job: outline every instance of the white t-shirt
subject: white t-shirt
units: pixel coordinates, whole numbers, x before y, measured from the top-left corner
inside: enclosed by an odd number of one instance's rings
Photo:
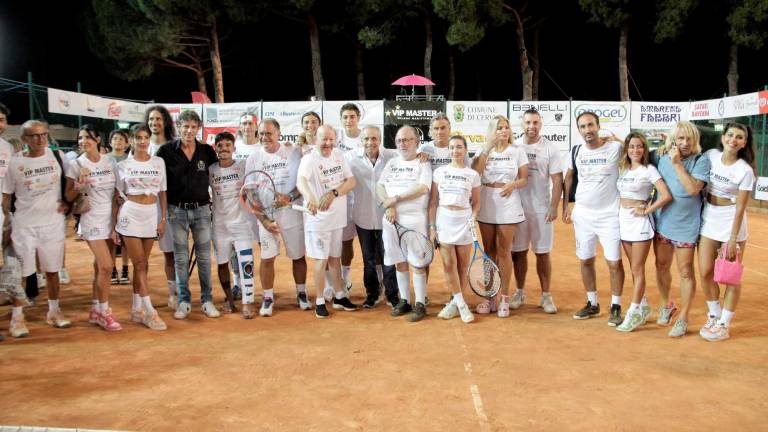
[[[318,150],[313,151],[302,158],[298,170],[298,176],[306,178],[310,190],[319,204],[320,197],[327,192],[340,187],[346,179],[353,176],[341,150],[334,148],[330,156],[326,158],[321,155]],[[306,231],[330,231],[345,227],[347,223],[347,195],[342,195],[334,199],[328,210],[324,211],[318,211],[315,216],[306,214],[304,219]]]
[[[662,178],[656,168],[652,165],[642,166],[643,165],[631,170],[629,169],[619,176],[617,183],[617,187],[621,198],[645,201],[649,199],[655,183]]]
[[[525,152],[528,160],[528,182],[526,187],[519,190],[520,195],[525,213],[546,213],[549,209],[551,201],[551,175],[562,173],[562,165],[560,153],[558,146],[542,136],[537,143],[526,145],[522,136],[513,143]]]
[[[14,152],[12,145],[5,140],[0,137],[0,190],[2,190],[3,181],[6,176],[8,169],[9,164]]]
[[[432,171],[429,162],[422,162],[417,158],[407,161],[400,158],[396,158],[389,161],[385,167],[379,180],[379,184],[383,185],[388,196],[403,195],[417,185],[422,185],[426,186],[428,190],[431,189],[432,177]],[[402,214],[423,215],[429,201],[429,194],[425,193],[417,198],[397,203],[395,208],[398,214]]]
[[[441,167],[434,171],[433,176],[433,183],[437,184],[439,197],[438,206],[456,206],[464,208],[470,208],[472,189],[481,185],[480,176],[476,171],[468,167],[460,168],[447,165]]]
[[[388,161],[397,157],[397,153],[393,150],[380,147],[379,155],[374,165],[365,154],[365,149],[361,147],[344,155],[356,181],[356,185],[354,189],[355,201],[352,211],[352,220],[359,228],[370,230],[381,230],[384,210],[378,203],[376,191],[376,186]]]
[[[362,129],[357,137],[353,138],[348,136],[344,128],[340,128],[336,130],[337,142],[335,147],[345,152],[347,152],[358,148],[362,146],[361,135],[362,137]]]
[[[61,179],[62,171],[51,149],[46,149],[44,155],[32,158],[24,156],[22,152],[17,153],[11,158],[3,186],[3,194],[15,194],[16,198],[15,204],[16,210],[14,214],[13,224],[14,228],[20,228],[50,225],[63,222],[65,216],[58,212],[59,202],[61,198]],[[60,152],[64,166],[68,163]]]
[[[519,168],[528,164],[527,156],[525,152],[516,146],[510,145],[498,153],[494,147],[487,156],[485,168],[482,174],[481,179],[482,183],[508,183],[517,180]]]
[[[262,147],[262,145],[258,143],[254,144],[247,144],[243,141],[239,141],[239,137],[238,140],[235,144],[235,152],[232,159],[239,160],[246,160],[253,154],[259,151]]]
[[[158,195],[160,191],[167,191],[167,182],[165,164],[163,159],[152,155],[149,160],[142,162],[132,158],[127,159],[117,164],[117,171],[118,175],[117,188],[123,195]]]
[[[578,174],[578,184],[575,197],[576,204],[594,210],[604,209],[611,206],[615,206],[619,195],[617,186],[618,174],[618,163],[621,156],[622,144],[615,141],[610,141],[595,149],[589,149],[585,144],[580,148],[576,159]],[[572,160],[569,156],[568,161],[568,169],[573,169]]]
[[[214,228],[218,225],[226,225],[224,226],[247,224],[249,223],[244,210],[240,204],[239,198],[245,174],[246,161],[238,160],[233,163],[230,167],[224,168],[217,162],[209,167],[209,182],[212,192],[213,218]]]
[[[272,178],[275,184],[276,192],[288,195],[296,188],[298,170],[302,157],[300,149],[295,146],[289,147],[281,144],[276,152],[272,153],[267,152],[263,147],[258,151],[254,152],[248,159],[246,163],[246,173],[255,170],[261,170],[267,172]],[[281,228],[291,228],[302,224],[302,216],[299,212],[288,209],[277,209],[274,214],[274,219]]]
[[[100,155],[99,161],[95,163],[89,160],[85,154],[81,154],[76,160],[69,163],[66,168],[66,176],[76,182],[80,177],[80,168],[87,168],[90,172],[87,177],[88,189],[88,198],[91,208],[91,212],[100,214],[111,213],[116,182],[117,180],[117,164],[112,156],[106,155]]]
[[[722,161],[723,152],[717,149],[711,149],[704,154],[709,158],[711,166],[707,188],[708,193],[718,197],[728,199],[735,203],[738,195],[739,191],[752,191],[755,180],[754,172],[752,168],[748,163],[741,159],[729,166],[724,165]]]
[[[437,147],[432,140],[432,142],[427,143],[420,146],[417,151],[425,153],[429,155],[429,160],[431,164],[432,171],[435,172],[440,167],[450,164],[452,160],[448,147]],[[468,150],[465,159],[465,164],[468,168],[471,164]]]

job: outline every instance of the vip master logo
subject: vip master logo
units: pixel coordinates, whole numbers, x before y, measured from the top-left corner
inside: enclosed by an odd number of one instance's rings
[[[465,106],[462,104],[457,104],[453,106],[454,114],[454,118],[456,122],[461,122],[464,120],[464,116]]]

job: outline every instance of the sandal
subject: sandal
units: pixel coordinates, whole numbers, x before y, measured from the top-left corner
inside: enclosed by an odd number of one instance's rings
[[[504,318],[509,317],[510,313],[509,298],[509,296],[502,295],[499,303],[498,308],[497,316],[500,318]]]
[[[242,317],[245,319],[250,319],[254,318],[256,311],[255,313],[255,308],[253,304],[243,304],[242,307]]]
[[[491,298],[486,300],[476,306],[476,312],[479,314],[489,314],[497,311],[496,297]]]

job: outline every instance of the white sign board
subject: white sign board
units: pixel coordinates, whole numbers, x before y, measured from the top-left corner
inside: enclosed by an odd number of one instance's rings
[[[133,102],[117,99],[106,98],[87,94],[61,90],[53,88],[48,88],[48,112],[55,113],[134,122],[138,122],[143,121],[144,112],[146,105],[142,103]]]
[[[472,153],[479,151],[486,141],[486,136],[489,124],[494,117],[498,115],[507,116],[507,103],[502,101],[498,102],[488,101],[446,101],[446,115],[449,117],[451,125],[451,133],[464,136],[467,142],[469,152]]]
[[[687,102],[631,102],[631,129],[667,130],[672,129],[677,122],[688,120],[691,103]]]
[[[322,107],[322,101],[295,101],[293,102],[264,102],[262,106],[262,119],[268,117],[276,119],[281,127],[281,141],[287,141],[296,142],[298,135],[302,130],[301,121],[301,117],[305,112],[313,111],[320,114]]]
[[[755,199],[764,201],[768,201],[768,177],[758,177],[755,190]]]
[[[599,118],[601,132],[600,136],[609,136],[611,133],[620,139],[624,139],[630,132],[630,102],[586,101],[572,101],[571,122],[572,145],[585,143],[579,132],[576,119],[580,113],[587,111],[595,113]]]

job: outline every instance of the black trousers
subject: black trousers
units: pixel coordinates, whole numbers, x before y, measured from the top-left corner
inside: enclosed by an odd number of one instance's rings
[[[363,255],[364,267],[364,275],[363,280],[367,295],[379,295],[379,284],[376,270],[377,260],[378,256],[383,263],[384,251],[382,237],[382,230],[369,230],[356,226],[358,237]],[[387,266],[382,264],[383,272],[383,281],[386,297],[397,297],[398,293],[395,266]]]

